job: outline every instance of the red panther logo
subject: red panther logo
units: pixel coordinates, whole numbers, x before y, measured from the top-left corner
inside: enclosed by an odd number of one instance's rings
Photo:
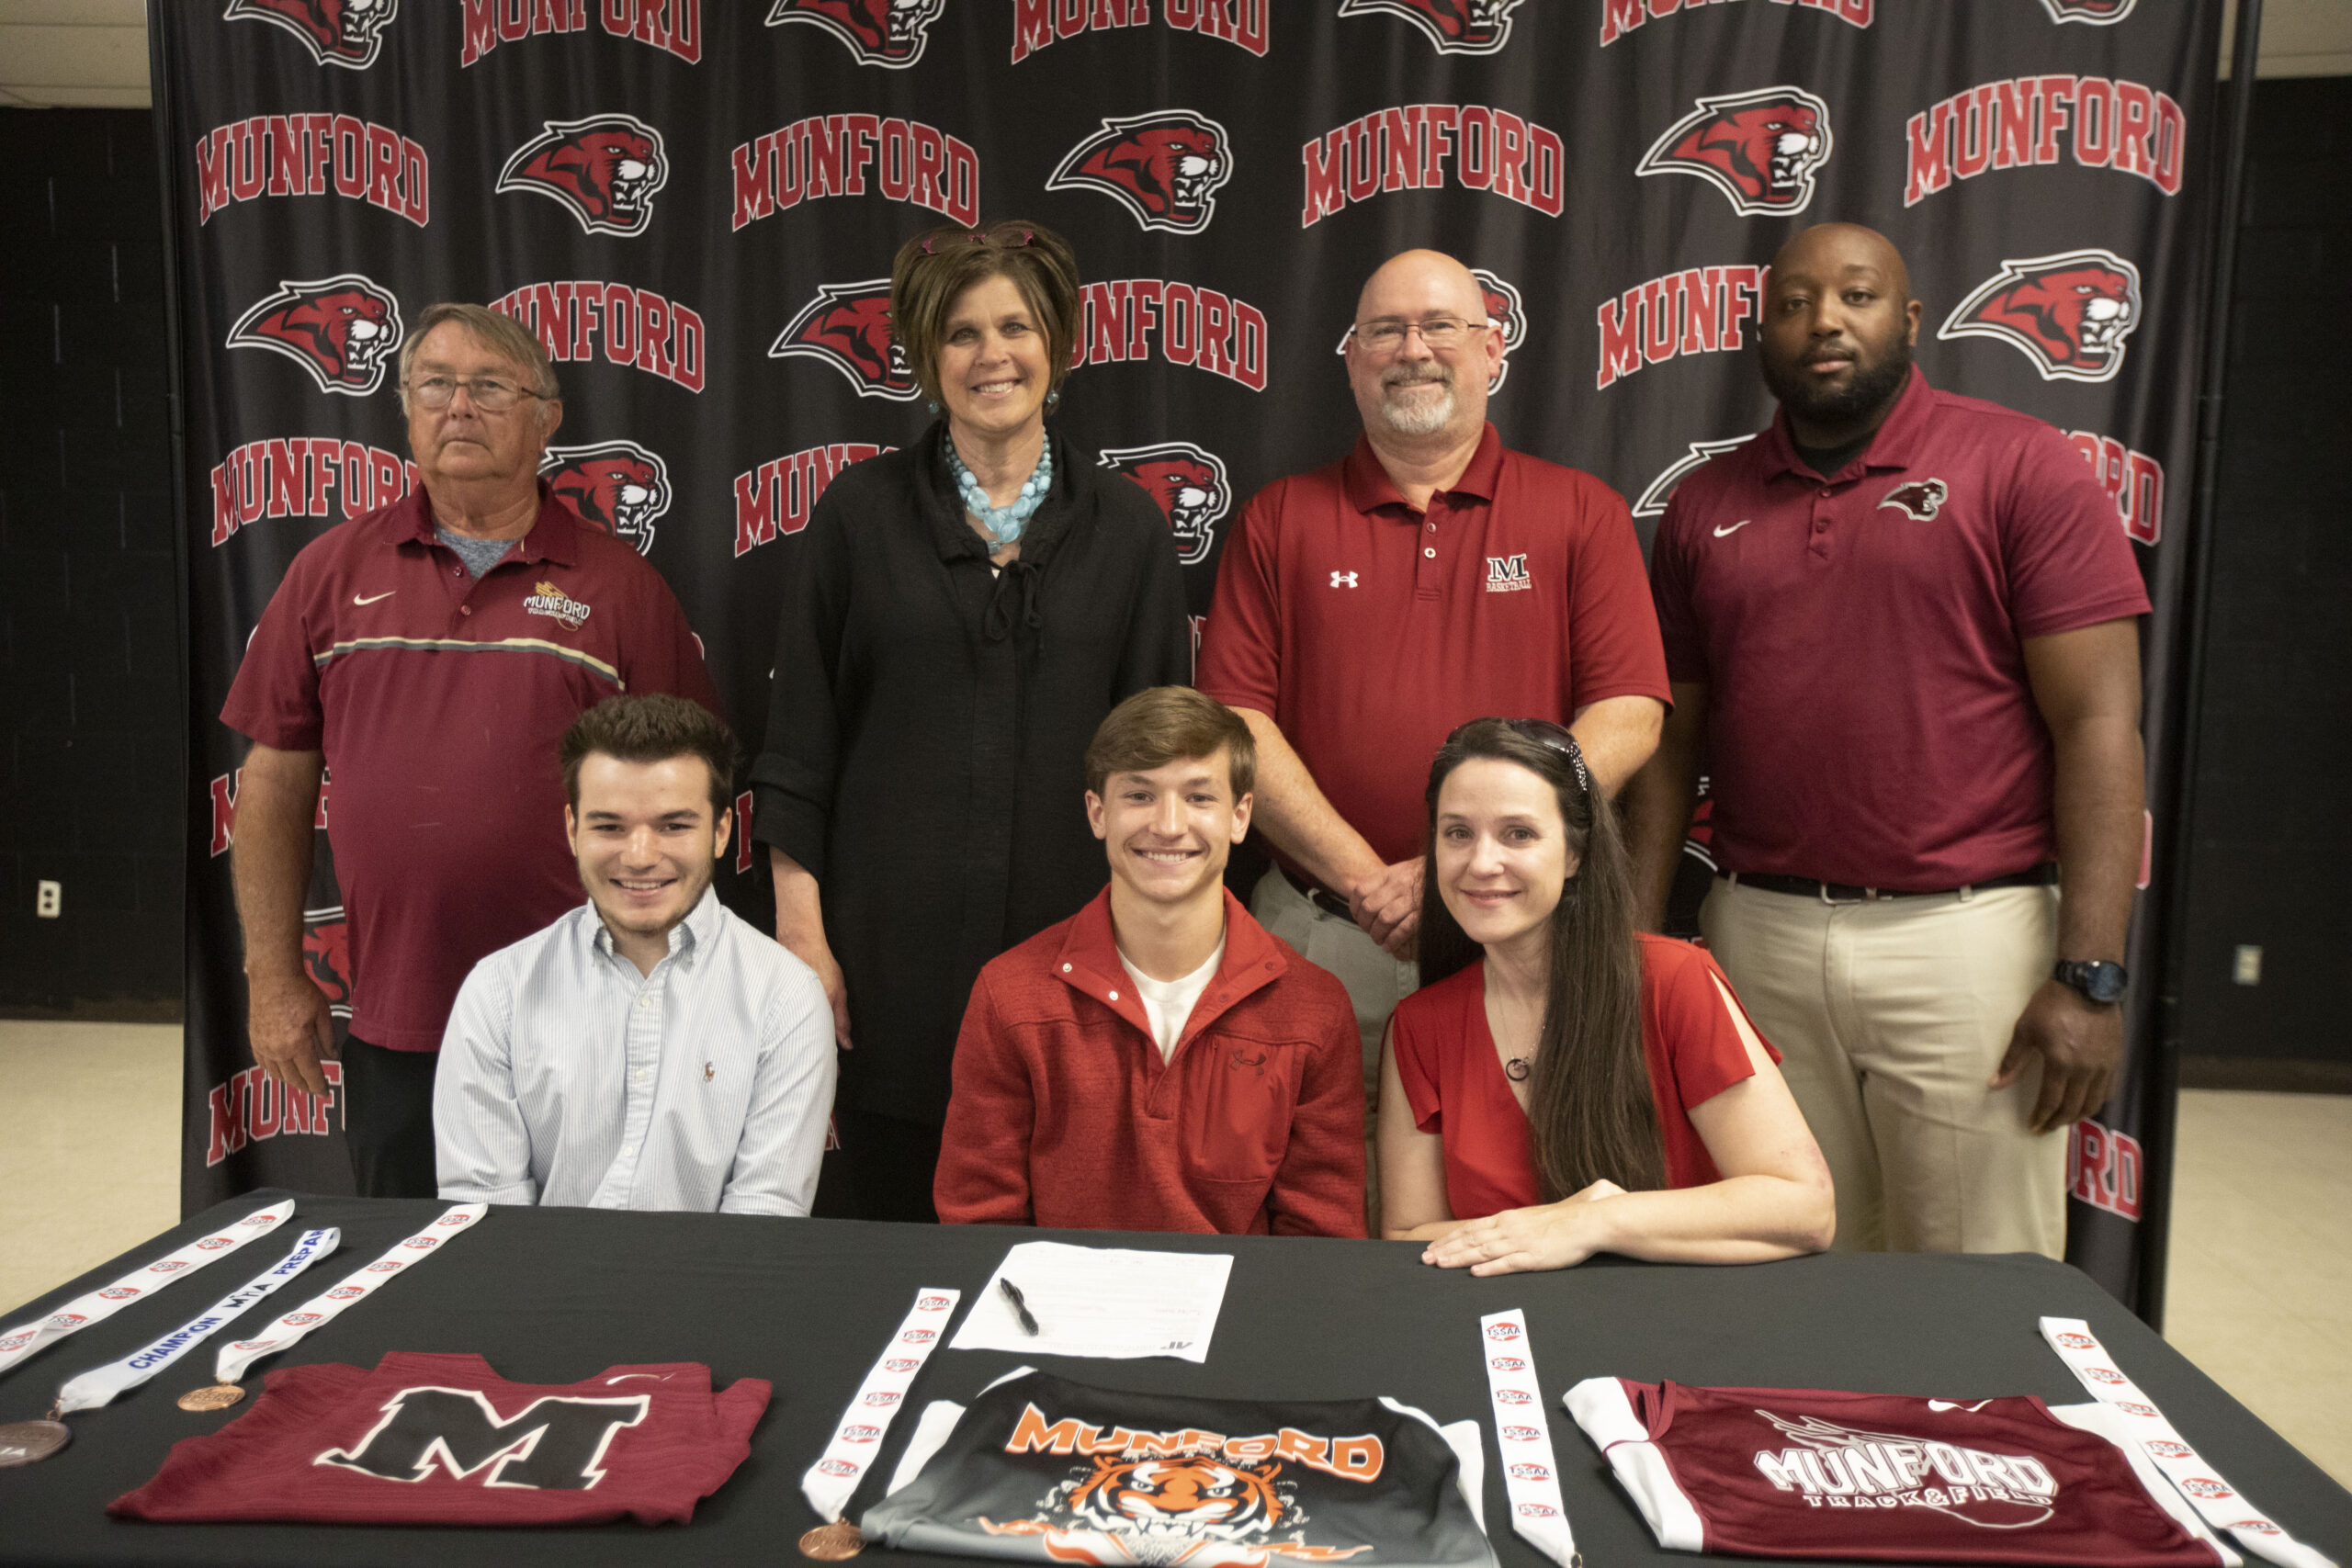
[[[1120,200],[1144,229],[1181,233],[1204,231],[1215,216],[1215,191],[1230,178],[1233,165],[1229,136],[1219,123],[1187,109],[1172,109],[1145,116],[1102,120],[1102,130],[1073,147],[1046,183],[1048,189],[1095,189]]]
[[[260,299],[231,327],[227,347],[261,347],[284,355],[301,365],[322,391],[363,397],[378,391],[404,332],[395,297],[364,275],[347,274],[313,281],[283,280],[277,292]]]
[[[377,62],[384,30],[396,15],[400,0],[231,0],[223,15],[226,20],[248,19],[267,22],[293,34],[303,42],[316,63],[364,70]]]
[[[1742,215],[1784,215],[1804,211],[1814,196],[1815,173],[1831,154],[1833,143],[1828,107],[1820,97],[1794,86],[1777,85],[1744,94],[1699,98],[1696,109],[1661,135],[1636,166],[1637,175],[1677,173],[1702,176],[1721,190]]]
[[[921,392],[904,352],[891,333],[888,311],[889,280],[886,278],[849,284],[823,286],[779,335],[769,350],[770,358],[801,355],[817,357],[833,366],[851,380],[862,396],[878,396],[902,401],[914,400]]]
[[[1527,324],[1520,292],[1514,286],[1486,268],[1472,268],[1473,275],[1480,286],[1486,303],[1487,326],[1500,329],[1503,335],[1503,356],[1490,378],[1488,392],[1498,391],[1508,376],[1510,354],[1524,340]]]
[[[1939,477],[1900,483],[1889,491],[1877,505],[1879,509],[1898,508],[1916,520],[1932,520],[1949,498],[1949,487]]]
[[[662,132],[631,115],[607,114],[572,121],[545,120],[543,133],[517,148],[502,169],[495,190],[535,193],[559,201],[570,210],[586,232],[632,237],[645,232],[652,217],[652,198],[666,182],[669,168]]]
[[[306,911],[303,950],[309,976],[328,998],[332,1010],[348,1018],[352,993],[348,928],[340,908],[320,911]]]
[[[2041,0],[2053,23],[2077,22],[2096,26],[2110,26],[2124,20],[2133,9],[2138,0]]]
[[[1341,17],[1385,13],[1401,17],[1420,29],[1439,53],[1485,55],[1499,52],[1509,42],[1512,14],[1523,0],[1343,0],[1338,13]]]
[[[2137,267],[2107,249],[2089,248],[2044,257],[2004,261],[2002,269],[1962,301],[1937,333],[1942,339],[1981,334],[2007,342],[2032,359],[2043,378],[2097,382],[2111,380],[2122,364],[2127,335],[2140,323],[2143,310]]]
[[[650,552],[657,520],[666,513],[673,497],[664,461],[659,455],[632,441],[618,440],[586,446],[548,447],[537,470],[551,492],[583,521],[634,546],[641,555]]]
[[[860,64],[901,70],[919,62],[928,39],[929,29],[944,10],[945,0],[775,0],[765,21],[770,28],[790,22],[809,23],[824,28],[848,48]]]
[[[1145,446],[1102,450],[1098,466],[1110,468],[1131,479],[1157,502],[1175,536],[1180,560],[1188,566],[1205,561],[1215,543],[1215,525],[1228,513],[1231,493],[1224,463],[1218,456],[1189,442],[1168,442]]]

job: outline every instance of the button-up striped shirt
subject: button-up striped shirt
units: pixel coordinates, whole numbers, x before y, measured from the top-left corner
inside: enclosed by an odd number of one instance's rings
[[[592,902],[481,962],[461,987],[443,1043],[434,1093],[439,1192],[446,1201],[796,1215],[808,1213],[828,1127],[836,1072],[831,1013],[816,974],[765,933],[733,915],[710,889],[669,935],[669,951],[648,976],[616,951]]]

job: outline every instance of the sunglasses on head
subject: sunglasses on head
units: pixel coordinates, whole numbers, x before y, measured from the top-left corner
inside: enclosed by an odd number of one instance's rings
[[[1021,230],[1018,238],[1005,238],[977,231],[927,237],[921,247],[924,254],[936,255],[966,248],[984,248],[1014,249],[1026,247],[1035,240],[1034,231]]]

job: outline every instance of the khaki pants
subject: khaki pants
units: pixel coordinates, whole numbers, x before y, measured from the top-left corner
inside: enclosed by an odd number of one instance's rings
[[[1986,1089],[2009,1044],[2017,1017],[2054,964],[2057,895],[2051,887],[2019,887],[1840,905],[1717,880],[1700,913],[1704,937],[1764,1036],[1786,1055],[1782,1071],[1826,1156],[1836,1185],[1838,1249],[1973,1252],[2030,1251],[2063,1258],[2065,1240],[2065,1134],[2036,1134],[2027,1126],[2040,1080],[2038,1062],[2006,1090]]]
[[[1367,1208],[1371,1235],[1378,1238],[1379,1190],[1375,1142],[1381,1051],[1388,1018],[1401,999],[1419,987],[1417,964],[1390,957],[1353,921],[1318,909],[1276,868],[1272,868],[1258,883],[1250,902],[1251,913],[1261,925],[1341,982],[1351,998],[1362,1039],[1365,1090]]]

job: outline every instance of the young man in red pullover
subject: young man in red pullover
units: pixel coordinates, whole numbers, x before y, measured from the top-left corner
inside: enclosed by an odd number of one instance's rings
[[[1264,931],[1221,883],[1228,853],[1248,831],[1256,756],[1249,727],[1231,710],[1190,688],[1159,687],[1130,696],[1103,720],[1086,753],[1089,820],[1107,849],[1111,883],[1085,909],[990,962],[980,973],[961,1029],[934,1196],[941,1221],[1082,1228],[1364,1236],[1363,1091],[1354,1012],[1340,982]]]

